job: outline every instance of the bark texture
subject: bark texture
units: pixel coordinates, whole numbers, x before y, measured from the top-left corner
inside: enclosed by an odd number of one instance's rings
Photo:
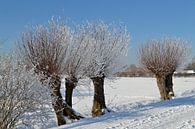
[[[173,85],[172,76],[173,78],[173,73],[171,73],[167,75],[166,78],[165,83],[166,87],[166,91],[170,99],[172,99],[172,97],[174,97]]]
[[[158,88],[159,88],[160,95],[162,100],[167,100],[172,99],[173,95],[174,97],[173,86],[172,79],[173,73],[172,73],[170,74],[169,74],[165,76],[156,76]]]
[[[49,85],[51,90],[52,104],[53,107],[56,114],[57,120],[57,122],[59,126],[62,125],[66,124],[65,116],[66,116],[71,119],[75,119],[79,120],[79,119],[83,118],[83,117],[79,115],[64,101],[60,92],[60,90],[61,82],[60,77],[56,76],[52,76],[50,80]]]
[[[73,91],[76,86],[77,81],[78,82],[76,78],[74,77],[70,78],[66,78],[65,81],[66,79],[65,85],[66,89],[65,94],[65,100],[67,104],[71,107],[72,107],[72,99]]]
[[[66,89],[65,90],[65,100],[67,104],[71,107],[72,107],[72,97],[74,86],[73,88],[74,84],[72,83],[66,82],[65,85]]]
[[[64,104],[61,93],[60,94],[60,90],[61,82],[60,77],[56,76],[52,76],[49,83],[49,86],[51,90],[52,104],[53,107],[56,114],[57,120],[57,122],[59,126],[62,125],[66,124],[66,121],[63,114],[64,106]]]
[[[95,117],[102,115],[106,114],[105,113],[105,109],[106,110],[109,112],[109,111],[106,106],[104,92],[104,77],[93,77],[95,78],[91,78],[93,82],[94,86],[94,96],[92,110],[92,116]]]

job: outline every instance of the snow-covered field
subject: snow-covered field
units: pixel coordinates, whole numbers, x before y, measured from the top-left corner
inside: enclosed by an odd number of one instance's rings
[[[174,78],[174,83],[175,99],[168,101],[161,101],[159,98],[159,92],[157,87],[155,78],[119,78],[113,81],[106,80],[105,85],[105,92],[107,107],[113,110],[113,112],[97,118],[91,118],[91,110],[93,98],[93,86],[78,86],[74,93],[73,104],[73,108],[77,111],[84,115],[86,118],[82,120],[62,126],[58,127],[60,129],[188,129],[195,128],[195,78]]]

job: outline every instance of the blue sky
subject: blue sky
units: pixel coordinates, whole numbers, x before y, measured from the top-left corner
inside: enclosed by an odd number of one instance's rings
[[[182,38],[189,41],[193,49],[195,49],[195,0],[0,0],[0,41],[4,40],[3,51],[9,51],[15,45],[13,45],[20,33],[24,30],[26,25],[44,24],[53,16],[59,16],[71,19],[71,20],[78,24],[86,20],[92,21],[100,19],[106,22],[120,22],[124,23],[127,27],[131,35],[131,40],[129,54],[129,63],[136,63],[136,51],[138,46],[145,41],[150,39],[159,38],[165,36],[181,37]],[[192,55],[195,56],[195,50],[192,50]]]

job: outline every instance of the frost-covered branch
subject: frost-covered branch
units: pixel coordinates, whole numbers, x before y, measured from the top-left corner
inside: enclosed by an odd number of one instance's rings
[[[85,63],[85,72],[87,72],[87,76],[91,77],[102,76],[108,76],[112,75],[121,69],[125,64],[123,59],[126,58],[128,49],[129,41],[130,39],[129,34],[124,26],[120,25],[117,26],[113,25],[108,25],[101,21],[100,21],[96,23],[87,23],[85,24],[81,27],[82,29],[81,33],[85,36],[85,43],[89,44],[88,45],[87,47],[88,47],[86,54]]]
[[[189,51],[188,46],[186,41],[180,39],[170,38],[164,38],[160,40],[152,40],[141,46],[138,52],[140,58],[140,62],[145,68],[149,70],[156,75],[157,83],[160,93],[162,101],[163,100],[171,99],[174,96],[173,87],[172,77],[175,70],[183,64],[184,64],[188,55]]]
[[[22,34],[21,38],[19,41],[20,53],[26,58],[24,58],[29,66],[34,68],[36,73],[40,76],[40,80],[42,83],[46,81],[47,82],[48,80],[48,87],[50,90],[52,100],[52,105],[55,111],[58,122],[58,125],[61,125],[66,124],[66,120],[65,120],[64,116],[67,116],[72,119],[80,119],[81,117],[76,115],[73,109],[68,107],[66,102],[63,99],[60,91],[61,83],[61,76],[64,75],[67,70],[65,66],[66,62],[67,51],[72,40],[72,33],[69,27],[61,21],[56,21],[52,20],[46,25],[39,25],[35,27],[30,28]]]
[[[147,42],[147,43],[140,47],[139,51],[140,63],[149,70],[155,74],[164,75],[166,75],[174,71],[183,64],[184,64],[189,53],[188,46],[186,41],[180,39],[168,38],[164,38],[160,40],[152,40]]]
[[[27,69],[26,65],[12,56],[6,56],[0,58],[0,128],[12,128],[22,124],[29,125],[33,126],[34,122],[43,120],[45,123],[44,119],[47,120],[48,114],[49,96],[49,92],[48,92],[46,87],[41,86],[37,78],[32,70],[27,70]],[[42,95],[44,92],[44,96]]]
[[[71,35],[70,28],[63,23],[63,22],[51,20],[48,24],[49,25],[40,25],[33,27],[29,28],[24,32],[22,33],[21,38],[18,42],[19,42],[20,50],[21,55],[25,57],[28,63],[33,65],[36,68],[37,72],[42,72],[45,74],[51,74],[49,75],[56,74],[62,74],[64,71],[64,58],[66,54],[66,50],[69,43],[71,39]]]

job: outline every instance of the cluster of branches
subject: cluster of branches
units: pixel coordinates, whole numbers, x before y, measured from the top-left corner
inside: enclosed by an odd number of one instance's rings
[[[152,40],[147,42],[147,43],[140,47],[139,52],[140,62],[145,68],[149,70],[156,75],[157,81],[161,96],[161,98],[165,100],[167,99],[171,99],[172,95],[174,97],[172,85],[173,86],[172,80],[172,76],[175,70],[182,65],[185,61],[189,51],[187,47],[188,46],[186,41],[180,39],[170,38],[162,38],[164,39],[156,40]]]
[[[124,64],[123,65],[124,61],[122,62],[121,57],[125,57],[127,53],[128,47],[129,37],[128,33],[124,27],[119,25],[119,26],[110,26],[102,22],[98,22],[100,23],[88,23],[85,25],[81,26],[83,31],[79,32],[86,38],[87,38],[85,42],[88,44],[87,57],[89,59],[85,68],[89,70],[85,70],[86,74],[89,78],[93,77],[100,76],[99,77],[112,75],[118,71],[118,69],[122,68]],[[122,63],[120,64],[120,59]]]
[[[78,26],[72,29],[62,21],[51,20],[48,25],[40,25],[33,27],[27,29],[21,36],[20,40],[18,40],[19,46],[19,50],[21,57],[24,57],[24,59],[30,68],[33,68],[36,74],[40,75],[40,82],[44,82],[49,80],[48,87],[49,87],[52,99],[52,105],[55,111],[58,121],[58,125],[66,124],[65,116],[71,119],[76,119],[78,120],[83,117],[72,109],[72,93],[79,79],[88,77],[91,78],[94,83],[94,102],[92,110],[92,115],[97,116],[101,115],[105,113],[103,109],[107,109],[106,107],[104,93],[104,78],[112,75],[123,67],[121,59],[127,55],[127,52],[129,40],[129,35],[127,31],[124,26],[118,25],[120,26],[109,25],[102,22],[98,22],[86,23]],[[60,93],[61,79],[65,75],[66,82],[65,101]]]
[[[98,116],[103,114],[107,111],[109,111],[106,106],[105,102],[104,91],[104,78],[112,76],[114,74],[124,68],[124,61],[125,57],[127,54],[129,39],[129,35],[125,27],[120,25],[119,26],[109,25],[106,24],[102,22],[97,22],[99,23],[88,23],[84,25],[81,26],[81,32],[79,32],[85,39],[88,46],[87,52],[86,56],[88,60],[85,61],[87,64],[83,67],[84,69],[85,76],[89,77],[93,82],[94,84],[94,98],[92,112],[92,116]]]
[[[142,64],[155,74],[157,75],[160,74],[159,76],[164,76],[175,71],[183,62],[185,59],[187,55],[186,41],[179,39],[163,38],[165,39],[159,40],[152,40],[145,44],[139,49],[140,59],[141,64]]]
[[[39,82],[37,76],[36,76],[31,72],[33,71],[29,71],[24,63],[18,60],[17,60],[15,56],[7,55],[6,56],[0,57],[0,127],[1,129],[17,127],[15,126],[19,125],[32,125],[37,122],[44,122],[48,120],[48,118],[47,120],[49,114],[47,106],[49,105],[49,97],[47,93],[47,88],[43,87]],[[42,95],[44,92],[44,96]],[[40,115],[43,114],[45,115]]]
[[[73,119],[80,119],[80,116],[77,116],[74,110],[65,103],[60,92],[61,81],[61,77],[60,76],[64,74],[65,68],[65,59],[67,51],[67,47],[71,40],[72,36],[70,28],[60,21],[53,21],[53,20],[49,22],[49,24],[44,26],[42,25],[37,26],[30,28],[22,34],[20,41],[19,39],[20,54],[25,58],[26,62],[31,66],[28,67],[34,68],[36,74],[37,73],[40,77],[40,82],[44,83],[48,81],[49,79],[48,86],[50,90],[52,101],[52,105],[55,111],[58,121],[58,125],[66,124],[66,122],[64,116],[65,115]]]

